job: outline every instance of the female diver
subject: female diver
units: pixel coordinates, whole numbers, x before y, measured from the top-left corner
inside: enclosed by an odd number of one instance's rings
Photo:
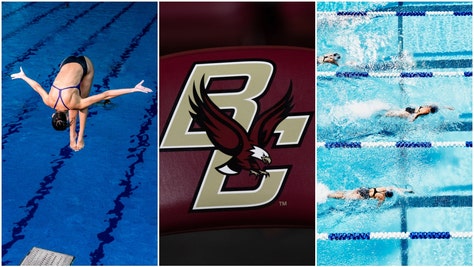
[[[52,117],[52,125],[55,130],[62,131],[70,127],[70,147],[75,151],[79,151],[85,146],[84,139],[84,133],[88,111],[88,107],[95,103],[122,95],[137,92],[150,93],[151,89],[142,86],[143,80],[133,88],[108,90],[96,95],[89,96],[94,74],[94,68],[90,59],[85,56],[69,56],[60,63],[60,69],[53,83],[49,93],[36,81],[26,76],[21,66],[20,72],[11,75],[12,79],[22,79],[29,85],[39,94],[46,105],[56,110]],[[79,114],[79,133],[76,132],[76,122]]]

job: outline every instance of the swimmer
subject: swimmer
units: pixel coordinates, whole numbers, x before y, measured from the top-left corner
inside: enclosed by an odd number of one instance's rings
[[[420,116],[437,113],[439,109],[440,108],[436,105],[423,105],[425,106],[420,106],[416,108],[410,107],[406,107],[405,109],[399,110],[394,110],[388,111],[385,115],[385,116],[390,117],[397,117],[410,119],[410,121],[414,121],[415,120]],[[445,107],[445,108],[450,110],[454,110],[454,108],[450,107]]]
[[[329,63],[334,65],[339,66],[337,61],[341,58],[340,54],[336,53],[331,53],[323,56],[317,57],[317,65],[323,64],[325,63]]]
[[[401,194],[405,193],[415,193],[411,190],[393,187],[388,187],[366,188],[362,187],[348,192],[342,191],[332,192],[328,194],[328,198],[339,199],[355,200],[378,199],[378,206],[382,205],[387,196],[389,198],[393,196],[393,191],[396,191]]]
[[[129,88],[108,90],[96,95],[89,96],[90,91],[94,74],[94,68],[90,59],[85,56],[70,56],[63,60],[59,67],[59,71],[50,89],[49,93],[36,81],[26,76],[21,66],[20,72],[11,75],[11,79],[22,79],[36,91],[41,97],[44,103],[55,110],[52,116],[52,125],[55,130],[62,131],[70,127],[70,148],[75,151],[79,151],[85,146],[84,139],[84,134],[88,112],[88,107],[103,100],[107,100],[118,96],[136,92],[148,93],[153,91],[150,89],[142,86],[143,80],[133,88]],[[79,115],[79,130],[77,134],[76,130],[76,122]]]

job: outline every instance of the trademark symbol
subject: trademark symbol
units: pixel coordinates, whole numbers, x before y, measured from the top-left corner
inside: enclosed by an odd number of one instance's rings
[[[288,205],[287,202],[288,201],[279,201],[279,206],[282,207],[286,207]]]

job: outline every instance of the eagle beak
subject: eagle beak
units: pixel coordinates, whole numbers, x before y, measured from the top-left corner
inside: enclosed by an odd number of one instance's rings
[[[269,164],[271,164],[271,158],[266,156],[263,156],[261,159],[263,162],[264,163],[268,165]]]

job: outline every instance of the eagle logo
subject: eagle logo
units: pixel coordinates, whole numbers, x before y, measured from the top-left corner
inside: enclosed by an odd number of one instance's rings
[[[197,91],[195,84],[193,84],[193,95],[194,101],[189,98],[191,108],[190,115],[197,124],[206,131],[208,137],[216,149],[227,155],[231,156],[231,159],[216,168],[220,173],[228,175],[237,175],[243,170],[249,171],[249,175],[253,175],[257,178],[261,177],[266,178],[269,174],[264,167],[272,162],[270,155],[264,148],[270,141],[271,137],[279,123],[285,119],[293,107],[292,86],[291,82],[287,93],[283,98],[270,108],[256,117],[253,122],[248,133],[244,127],[231,117],[227,115],[213,102],[207,94],[203,79],[201,79],[200,86],[200,97]]]

